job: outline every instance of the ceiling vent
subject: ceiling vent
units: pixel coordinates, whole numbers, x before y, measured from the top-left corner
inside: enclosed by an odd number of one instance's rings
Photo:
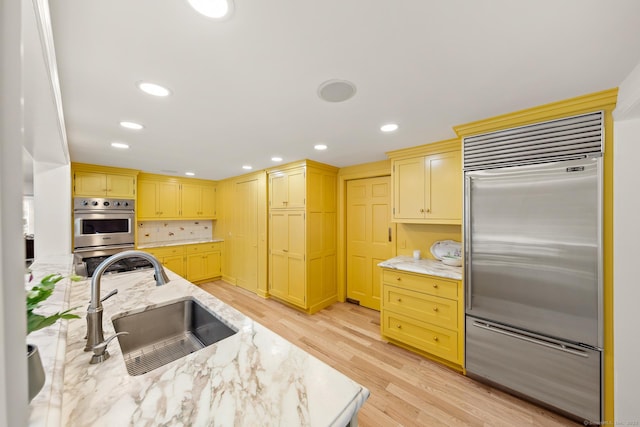
[[[347,100],[354,96],[356,92],[356,88],[353,83],[345,80],[332,79],[321,84],[318,89],[318,96],[322,99],[328,102],[342,102]]]

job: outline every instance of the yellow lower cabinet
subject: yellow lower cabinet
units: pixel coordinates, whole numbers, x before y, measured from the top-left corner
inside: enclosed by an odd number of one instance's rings
[[[406,348],[458,370],[463,370],[464,338],[464,311],[461,281],[383,268],[382,277],[381,320],[381,332],[383,337],[392,343]]]
[[[149,253],[158,259],[163,266],[182,277],[186,277],[184,250],[184,246],[177,245],[177,246],[164,247],[141,249],[144,251]]]
[[[221,276],[221,242],[203,244],[191,245],[186,246],[187,279],[192,282],[208,280]]]
[[[162,262],[161,260],[163,266],[177,274],[183,277],[185,276],[185,270],[184,255],[175,255],[171,256],[163,257]]]

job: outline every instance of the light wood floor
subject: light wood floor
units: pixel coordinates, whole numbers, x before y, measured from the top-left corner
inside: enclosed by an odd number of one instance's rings
[[[468,378],[456,372],[382,340],[380,336],[379,312],[347,303],[337,303],[311,316],[300,312],[272,299],[264,299],[221,280],[200,285],[203,289],[257,321],[369,389],[371,394],[358,415],[360,426],[574,426],[579,425],[551,412]]]

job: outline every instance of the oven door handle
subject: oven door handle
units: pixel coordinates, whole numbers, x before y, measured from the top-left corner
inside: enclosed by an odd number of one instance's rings
[[[134,245],[129,244],[125,244],[123,245],[106,245],[100,246],[84,247],[74,248],[74,253],[78,253],[98,251],[102,250],[113,249],[123,249],[130,250],[134,249]]]
[[[74,210],[74,214],[105,214],[110,215],[129,214],[133,214],[134,210],[130,209],[124,210],[89,210],[77,209],[79,210]]]

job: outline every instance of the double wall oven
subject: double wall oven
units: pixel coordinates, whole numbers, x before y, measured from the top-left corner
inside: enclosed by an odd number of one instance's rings
[[[95,269],[103,260],[116,253],[134,248],[135,236],[135,199],[74,198],[74,249],[76,269],[77,274],[91,277]],[[131,258],[114,264],[106,271],[111,272],[128,271],[152,267],[149,262],[140,258]]]

